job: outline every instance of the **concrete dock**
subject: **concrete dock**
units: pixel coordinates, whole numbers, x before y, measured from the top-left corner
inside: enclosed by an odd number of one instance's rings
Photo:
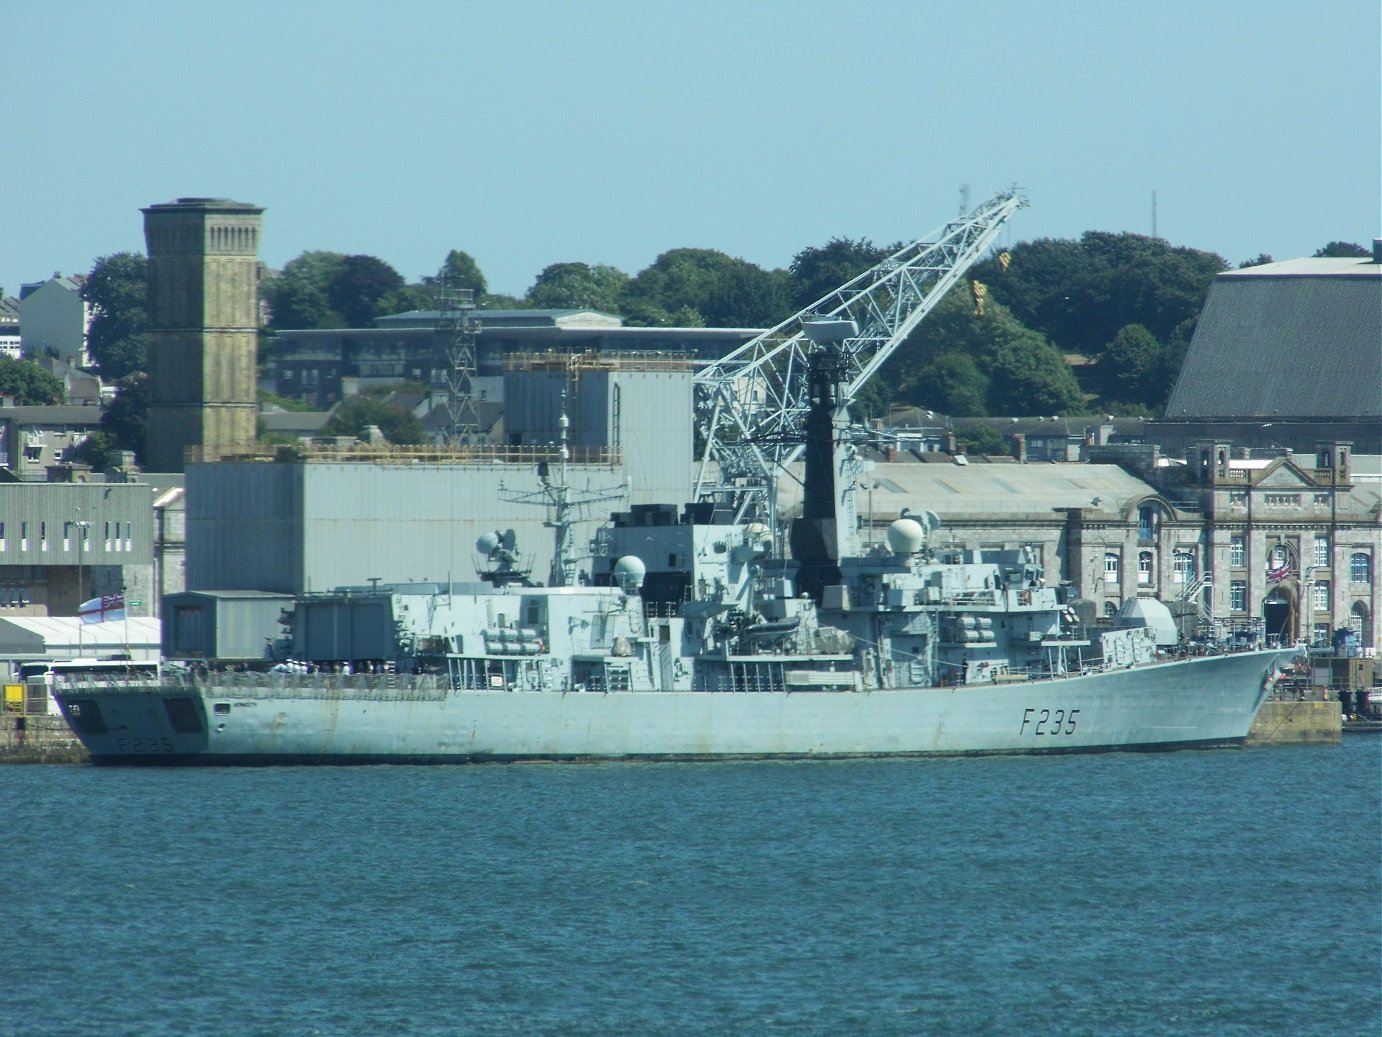
[[[1341,741],[1342,723],[1342,711],[1338,701],[1271,699],[1263,703],[1251,728],[1245,744],[1249,746],[1274,746],[1320,744],[1337,744]]]
[[[18,715],[7,713],[0,716],[0,764],[41,763],[86,763],[90,758],[61,715]]]

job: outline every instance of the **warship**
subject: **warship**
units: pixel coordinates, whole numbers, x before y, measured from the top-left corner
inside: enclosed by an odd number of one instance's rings
[[[979,551],[943,542],[937,516],[919,506],[892,521],[883,544],[861,550],[854,501],[857,450],[850,434],[839,351],[826,344],[810,360],[811,402],[804,421],[805,494],[783,551],[770,525],[738,520],[712,502],[637,506],[615,514],[590,546],[588,569],[578,570],[572,549],[564,459],[542,476],[556,509],[554,557],[546,584],[534,582],[510,533],[485,534],[476,546],[481,562],[474,584],[375,585],[295,597],[273,657],[254,667],[171,661],[156,680],[74,680],[53,690],[62,712],[96,763],[235,765],[636,759],[828,758],[936,754],[1039,754],[1239,745],[1289,653],[1278,650],[1169,654],[1147,627],[1109,628],[1081,621],[1071,585],[1050,586],[1030,550]]]

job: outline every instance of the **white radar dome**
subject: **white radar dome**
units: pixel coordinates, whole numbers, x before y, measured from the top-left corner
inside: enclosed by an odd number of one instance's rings
[[[925,534],[922,525],[914,519],[900,518],[891,523],[886,532],[887,543],[890,551],[896,555],[911,555],[919,552],[925,541]]]
[[[497,549],[501,542],[500,535],[496,532],[486,532],[479,537],[476,542],[476,551],[487,557],[491,555]]]
[[[616,563],[614,569],[614,576],[619,585],[629,592],[635,592],[641,588],[646,572],[646,566],[638,556],[622,556]]]

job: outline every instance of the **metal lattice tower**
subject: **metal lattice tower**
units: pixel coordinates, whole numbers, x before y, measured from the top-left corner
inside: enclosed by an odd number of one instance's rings
[[[800,429],[809,405],[809,356],[817,342],[830,342],[840,348],[846,370],[841,394],[846,405],[933,308],[995,241],[1007,220],[1026,203],[1014,190],[999,195],[897,252],[700,372],[695,377],[697,431],[705,443],[695,488],[696,496],[731,500],[740,519],[750,515],[771,521],[775,511],[773,487],[778,473],[802,452]],[[712,465],[718,465],[719,482],[710,483]]]
[[[442,287],[437,290],[437,332],[443,339],[446,351],[447,423],[445,433],[446,443],[466,445],[476,443],[481,429],[473,381],[476,372],[475,351],[476,323],[472,315],[475,307],[473,290]]]

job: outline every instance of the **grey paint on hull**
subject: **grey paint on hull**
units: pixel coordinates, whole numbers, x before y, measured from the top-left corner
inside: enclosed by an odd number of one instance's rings
[[[62,704],[95,702],[105,731],[82,734],[96,763],[217,763],[474,762],[489,760],[812,758],[938,754],[1095,752],[1123,749],[1161,749],[1236,744],[1246,737],[1274,667],[1290,653],[1257,651],[1048,681],[938,688],[832,692],[530,692],[433,690],[392,696],[354,691],[310,697],[263,688],[251,696],[244,688],[146,688],[73,693]],[[167,698],[189,699],[202,723],[199,732],[176,731]]]

